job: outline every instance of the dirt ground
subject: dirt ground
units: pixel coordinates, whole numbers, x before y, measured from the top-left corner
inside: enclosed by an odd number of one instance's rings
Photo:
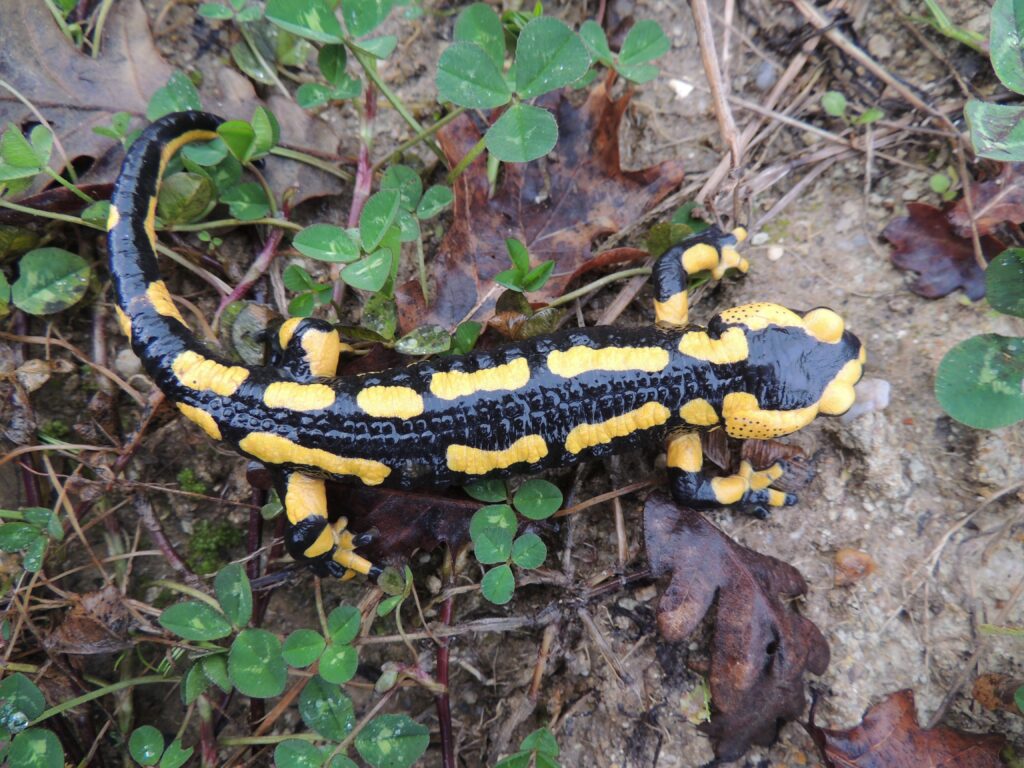
[[[799,309],[833,307],[868,345],[867,376],[891,385],[889,405],[851,420],[821,419],[794,439],[817,456],[817,477],[792,508],[779,510],[767,521],[721,512],[711,518],[738,542],[797,566],[810,586],[800,610],[822,630],[831,646],[832,664],[814,686],[823,693],[816,719],[832,727],[852,727],[870,704],[901,688],[914,689],[921,723],[928,720],[951,690],[955,691],[944,722],[966,730],[1007,733],[1020,744],[1024,731],[1021,719],[984,710],[970,696],[973,680],[983,672],[1022,676],[1020,639],[981,633],[984,623],[1017,626],[1024,622],[1020,601],[1009,602],[1022,578],[1022,500],[1015,494],[984,506],[986,498],[1023,480],[1024,428],[979,432],[959,425],[941,412],[932,391],[934,372],[943,354],[959,340],[983,332],[1022,333],[1021,326],[954,295],[930,302],[907,291],[907,276],[892,267],[878,232],[913,199],[939,204],[926,179],[950,160],[923,136],[909,136],[886,150],[898,163],[858,153],[829,167],[758,228],[745,251],[753,266],[748,277],[710,292],[692,311],[698,323],[728,305],[769,300]],[[685,666],[698,645],[674,646],[658,639],[654,622],[656,587],[624,588],[590,607],[591,627],[568,607],[552,648],[533,714],[526,700],[543,630],[461,637],[453,646],[453,715],[464,766],[493,764],[497,746],[552,720],[565,766],[693,768],[713,759],[708,742],[689,721],[698,677]],[[610,12],[659,20],[673,44],[657,80],[637,89],[622,136],[623,164],[638,168],[679,156],[687,162],[691,195],[725,153],[707,92],[690,11],[663,0],[610,2]],[[934,34],[925,33],[945,62],[911,43],[896,14],[911,5],[852,2],[848,11],[859,39],[880,62],[937,101],[958,96],[948,65],[969,73],[986,70],[983,61]],[[742,4],[727,49],[732,90],[757,105],[793,54],[782,46],[802,29],[791,5],[762,1]],[[193,430],[178,425],[165,429],[139,470],[152,480],[187,461],[228,498],[248,498],[240,461],[217,452]],[[416,22],[388,22],[401,39],[418,27],[415,42],[380,69],[410,105],[433,97],[432,69],[452,27],[450,17],[429,15]],[[817,100],[827,84],[864,108],[872,105],[852,68],[822,42],[807,67],[821,77],[792,116],[838,134],[844,126],[822,116]],[[610,504],[573,523],[571,560],[579,579],[615,569],[615,532]],[[820,761],[805,731],[791,723],[773,747],[752,750],[739,766],[819,766]],[[759,151],[747,177],[825,146],[823,138],[800,128],[780,127]],[[482,603],[472,594],[457,602],[457,620],[538,612],[553,595],[550,588],[523,590],[506,611]],[[186,65],[195,54],[191,7],[174,7],[162,21],[173,30],[157,40],[172,63]],[[741,205],[746,223],[757,223],[813,165],[792,169]],[[313,625],[316,613],[291,593],[273,597],[266,626],[279,630]],[[841,547],[863,550],[878,564],[875,572],[849,586],[834,586],[835,554]],[[160,501],[171,537],[187,537],[193,520],[213,511],[170,496]],[[630,551],[642,552],[641,500],[632,495],[623,501]],[[387,147],[407,136],[395,113],[384,111],[378,122],[378,146]],[[988,9],[983,3],[960,3],[955,21],[983,31]],[[575,26],[594,13],[594,3],[544,7]],[[436,719],[428,699],[411,695],[400,704],[435,729]],[[364,585],[328,585],[328,603],[358,601]],[[646,322],[651,298],[647,288],[619,322]],[[585,498],[612,488],[596,470],[580,496]],[[615,298],[614,286],[584,309],[588,319]],[[348,202],[316,210],[317,219],[343,218]],[[878,86],[882,106],[904,115],[902,103]],[[736,101],[732,107],[741,129],[756,113]],[[717,41],[721,44],[723,3],[712,3]],[[341,112],[330,119],[354,126],[352,114]],[[729,215],[733,204],[722,198],[716,212]],[[549,562],[562,562],[555,536]],[[421,764],[436,765],[438,752],[431,751]],[[208,54],[200,54],[199,67],[211,66]]]

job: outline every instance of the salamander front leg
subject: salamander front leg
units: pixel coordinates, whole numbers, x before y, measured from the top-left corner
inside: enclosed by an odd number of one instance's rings
[[[694,432],[671,437],[667,447],[667,462],[671,492],[677,503],[698,508],[737,505],[747,505],[777,507],[794,505],[797,499],[795,495],[773,489],[769,487],[784,474],[785,466],[783,462],[777,462],[765,470],[754,470],[749,461],[743,461],[737,474],[720,477],[711,477],[704,469],[700,435]]]
[[[271,364],[280,369],[296,381],[303,382],[336,375],[340,353],[344,351],[351,351],[352,347],[341,342],[338,331],[326,321],[314,318],[291,318],[282,323],[277,332],[271,339],[272,355]]]
[[[327,515],[325,480],[295,472],[284,473],[279,491],[284,503],[288,524],[285,537],[287,550],[297,562],[307,563],[317,576],[333,576],[347,580],[360,573],[375,578],[382,570],[354,552],[357,545],[366,543],[366,537],[355,536],[346,529],[347,519],[343,517],[331,523]]]
[[[750,265],[738,252],[734,246],[746,239],[746,229],[736,228],[730,233],[723,233],[718,227],[712,226],[700,233],[692,236],[667,251],[658,258],[653,269],[653,277],[655,292],[655,314],[658,323],[675,326],[685,326],[688,321],[687,281],[689,276],[708,271],[715,280],[721,279],[730,268],[746,273]]]

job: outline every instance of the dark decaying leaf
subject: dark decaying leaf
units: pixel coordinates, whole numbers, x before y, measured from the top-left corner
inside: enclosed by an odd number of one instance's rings
[[[1005,222],[1016,224],[1024,223],[1024,163],[1008,163],[1003,165],[1000,175],[993,179],[974,183],[970,185],[975,225],[980,235],[988,234]],[[970,215],[965,200],[961,199],[947,212],[947,217],[958,235],[964,238],[971,237]]]
[[[46,638],[45,644],[50,651],[55,652],[80,655],[112,653],[132,646],[127,634],[132,618],[124,603],[124,598],[116,587],[110,586],[98,591],[76,596],[72,607],[63,620]]]
[[[557,93],[540,101],[555,112],[561,135],[551,156],[529,164],[503,164],[494,197],[490,196],[485,157],[476,159],[454,184],[453,220],[432,263],[431,305],[426,306],[417,280],[402,285],[397,294],[403,331],[426,322],[451,328],[468,317],[482,317],[490,311],[501,288],[491,281],[495,275],[509,266],[505,239],[516,238],[528,247],[534,264],[554,259],[554,272],[542,290],[530,294],[532,300],[545,300],[559,295],[570,281],[600,261],[590,259],[594,239],[616,232],[642,215],[678,185],[683,176],[682,163],[673,160],[640,171],[622,171],[617,132],[630,95],[611,100],[603,85],[596,85],[581,108],[574,107],[569,93]],[[467,113],[438,132],[440,144],[454,166],[478,141],[486,128]]]
[[[785,474],[772,484],[773,488],[787,492],[796,492],[808,486],[815,474],[815,463],[800,446],[773,440],[735,440],[728,437],[723,430],[714,430],[701,435],[702,448],[705,458],[727,475],[737,471],[742,460],[749,461],[756,470],[765,469],[778,461],[784,461],[786,465]]]
[[[415,551],[431,551],[441,544],[446,544],[455,552],[469,541],[469,520],[482,504],[466,496],[457,489],[444,493],[411,492],[389,489],[371,489],[328,483],[328,509],[347,516],[349,526],[356,533],[371,532],[374,540],[358,551],[374,563],[397,565],[406,562]]]
[[[893,246],[891,260],[897,268],[919,272],[919,277],[909,286],[912,291],[927,298],[940,298],[961,287],[972,301],[983,297],[985,292],[984,273],[976,262],[971,241],[958,235],[949,221],[945,212],[932,206],[918,203],[908,203],[908,216],[895,219],[886,226],[882,234]],[[992,235],[981,237],[982,252],[989,261],[1006,247]]]
[[[173,70],[154,46],[145,10],[139,0],[122,0],[104,25],[101,56],[95,59],[77,50],[62,34],[45,3],[27,2],[4,2],[0,35],[0,76],[45,115],[72,160],[90,159],[95,162],[81,180],[94,184],[109,182],[115,177],[123,155],[120,143],[93,133],[93,128],[110,124],[112,115],[123,110],[139,118],[134,125],[140,126],[152,93],[165,85]],[[248,120],[261,102],[246,76],[223,66],[204,80],[201,95],[205,107],[227,118]],[[281,123],[282,143],[298,148],[307,147],[333,151],[339,139],[325,121],[314,119],[291,100],[277,93],[265,102]],[[282,191],[296,182],[302,190],[295,202],[341,191],[337,180],[300,163],[286,163],[270,158],[265,169],[272,188]],[[23,128],[38,122],[38,118],[8,90],[0,88],[0,129],[10,121]],[[63,160],[55,150],[51,161],[56,168]]]
[[[900,690],[868,709],[859,725],[847,730],[836,730],[821,728],[815,725],[812,717],[806,728],[816,743],[828,768],[998,768],[1003,765],[999,754],[1005,742],[1004,736],[966,733],[944,726],[923,730],[917,723],[913,691]]]
[[[975,681],[973,688],[973,696],[976,701],[990,711],[1004,711],[1020,717],[1024,715],[1016,701],[1016,692],[1024,686],[1024,680],[1003,674],[991,673],[979,676]]]
[[[797,570],[785,563],[739,545],[695,511],[676,506],[664,493],[656,492],[647,499],[644,512],[645,542],[653,574],[672,574],[658,605],[658,622],[661,633],[669,641],[682,642],[699,626],[707,613],[716,605],[709,680],[712,702],[712,720],[701,728],[710,736],[716,756],[721,760],[737,760],[752,744],[767,745],[774,741],[783,722],[799,718],[805,707],[803,676],[806,671],[821,675],[829,665],[829,647],[816,625],[796,613],[789,601],[807,592],[806,582]]]

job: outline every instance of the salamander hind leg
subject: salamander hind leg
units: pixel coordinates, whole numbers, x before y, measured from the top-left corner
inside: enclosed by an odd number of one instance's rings
[[[284,473],[280,489],[288,522],[285,538],[287,550],[296,561],[308,564],[316,575],[338,577],[346,580],[360,574],[376,578],[381,570],[355,552],[357,545],[366,544],[365,537],[353,535],[347,528],[347,519],[342,517],[333,522],[328,521],[325,480],[295,472]]]
[[[348,345],[342,343],[337,330],[328,322],[314,318],[291,318],[282,323],[271,339],[271,363],[297,382],[336,375],[340,353],[353,349]]]
[[[717,227],[713,226],[671,248],[659,257],[653,268],[653,279],[655,291],[655,311],[657,323],[681,327],[688,323],[687,277],[703,272],[710,272],[713,279],[720,280],[730,268],[745,273],[749,268],[749,262],[736,251],[736,246],[746,238],[746,232],[742,227],[725,234]]]
[[[763,470],[754,470],[749,461],[742,461],[738,473],[720,477],[711,476],[704,467],[700,436],[696,433],[687,433],[670,438],[667,447],[668,458],[667,463],[671,492],[675,500],[682,505],[700,508],[738,505],[755,507],[756,512],[766,507],[790,506],[796,503],[795,495],[770,488],[785,473],[785,462],[778,462]]]

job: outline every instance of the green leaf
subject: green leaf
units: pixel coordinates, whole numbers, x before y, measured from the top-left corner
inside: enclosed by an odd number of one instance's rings
[[[995,334],[985,334],[970,338],[958,344],[945,355],[938,368],[935,386],[936,395],[942,408],[957,421],[978,429],[994,429],[1012,424],[1024,418],[1024,338],[1008,337]]]
[[[440,55],[435,79],[439,100],[452,102],[460,106],[478,109],[490,109],[506,104],[511,98],[512,94],[502,72],[479,44],[468,42],[455,42]]]
[[[234,17],[231,9],[217,3],[202,3],[198,9],[199,14],[206,18],[214,20],[229,20]]]
[[[532,569],[540,567],[544,562],[547,556],[547,550],[546,546],[539,536],[533,533],[526,533],[514,540],[511,551],[511,559],[517,565],[526,569]]]
[[[353,606],[341,605],[332,610],[327,620],[330,642],[338,644],[349,644],[357,637],[361,624],[361,616],[359,610]]]
[[[885,112],[880,107],[874,106],[866,110],[852,121],[854,125],[866,125],[876,122],[885,117]]]
[[[490,564],[506,562],[510,556],[517,525],[515,516],[511,508],[506,503],[482,507],[472,517],[470,523],[470,534],[474,544],[475,555],[478,561],[484,564]]]
[[[381,180],[380,189],[385,190],[398,190],[400,198],[400,207],[410,212],[415,211],[423,192],[422,180],[417,172],[412,168],[405,165],[397,164],[389,167],[385,172]]]
[[[992,308],[1005,314],[1024,317],[1024,248],[1011,248],[1004,251],[990,262],[986,270],[986,296]]]
[[[364,251],[371,252],[376,249],[395,220],[400,202],[400,196],[397,190],[391,189],[384,189],[371,196],[366,202],[360,215],[359,222],[360,237]]]
[[[358,666],[358,650],[351,645],[330,644],[324,651],[320,658],[319,673],[326,681],[338,685],[346,683],[354,677]]]
[[[823,108],[828,115],[835,117],[841,117],[845,114],[847,107],[847,100],[843,94],[837,91],[828,91],[822,97],[821,102]]]
[[[329,44],[322,47],[318,54],[317,61],[321,72],[328,81],[335,85],[339,84],[347,74],[346,70],[347,64],[347,50],[343,44]]]
[[[619,64],[618,72],[627,79],[637,84],[644,84],[653,80],[657,77],[660,71],[656,65],[645,63],[628,66]]]
[[[395,5],[395,0],[342,0],[342,15],[347,29],[353,37],[361,37],[371,32],[385,20]]]
[[[17,719],[22,720],[26,724],[36,719],[45,710],[45,700],[39,688],[22,673],[12,673],[0,681],[0,699],[9,713],[5,719],[0,719],[0,734],[5,734],[11,722],[11,716],[20,713],[22,717]]]
[[[43,536],[36,536],[38,537],[31,541],[22,556],[22,564],[25,570],[33,573],[41,570],[48,542],[47,538]]]
[[[253,156],[258,158],[268,153],[280,141],[280,126],[275,114],[265,107],[259,105],[254,112],[251,124],[255,138]]]
[[[199,662],[199,666],[203,674],[210,682],[218,687],[225,693],[229,693],[232,689],[232,685],[227,667],[226,653],[217,653],[203,657]]]
[[[326,104],[332,99],[332,91],[329,87],[319,83],[302,83],[296,91],[295,98],[300,107],[307,109],[313,109]]]
[[[88,263],[78,255],[57,247],[46,247],[33,250],[23,256],[19,263],[19,277],[11,287],[12,302],[15,306],[32,315],[48,315],[64,310],[78,302],[86,293],[91,273]]]
[[[0,139],[0,155],[7,164],[15,168],[30,170],[37,173],[47,162],[41,160],[37,154],[36,150],[29,141],[12,122],[7,127]]]
[[[175,739],[166,749],[159,763],[159,768],[181,768],[188,760],[192,755],[195,750],[191,747],[184,748],[179,738]]]
[[[492,278],[495,282],[512,291],[520,293],[523,291],[523,276],[517,269],[513,268],[514,269],[504,270],[498,273]]]
[[[164,750],[164,738],[162,732],[150,725],[144,725],[135,729],[130,736],[128,746],[131,757],[142,766],[152,766],[157,764]]]
[[[271,633],[261,629],[245,629],[236,637],[231,646],[228,659],[228,668],[231,679],[235,686],[242,694],[257,698],[267,698],[276,696],[283,692],[287,681],[287,669],[281,653],[281,642]]]
[[[558,134],[557,124],[553,115],[545,109],[525,104],[515,104],[503,113],[499,119],[490,127],[485,135],[485,145],[494,157],[504,162],[527,162],[542,157],[552,150],[557,142]]]
[[[229,635],[232,630],[231,624],[223,614],[206,603],[197,601],[185,601],[166,608],[159,618],[159,622],[164,628],[186,640],[199,641],[220,639]]]
[[[264,190],[257,182],[242,183],[221,193],[221,201],[228,204],[231,215],[243,221],[252,221],[267,216],[271,210]]]
[[[353,99],[359,96],[362,92],[362,80],[356,77],[346,74],[330,93],[330,99],[340,101]]]
[[[8,314],[11,296],[10,285],[5,275],[0,271],[0,318]]]
[[[479,480],[464,485],[463,489],[468,495],[477,500],[487,502],[505,502],[507,498],[507,494],[505,481],[499,478],[493,478],[489,479]]]
[[[579,32],[580,37],[594,59],[608,67],[613,67],[613,56],[608,44],[605,32],[599,23],[593,20],[587,20],[581,26]]]
[[[501,759],[495,764],[494,768],[531,768],[532,753],[528,752],[518,752]]]
[[[507,238],[505,242],[510,259],[518,274],[525,275],[530,269],[530,260],[528,251],[525,245],[517,239],[511,238]]]
[[[24,550],[40,535],[37,527],[25,522],[11,522],[0,525],[0,551],[12,553]]]
[[[1022,686],[1017,688],[1014,694],[1014,701],[1016,705],[1021,712],[1024,712],[1024,686]]]
[[[17,734],[12,741],[9,749],[7,765],[19,768],[64,768],[64,762],[65,756],[59,740],[51,731],[40,728],[31,728]]]
[[[363,311],[360,320],[360,325],[374,332],[382,338],[390,340],[394,338],[398,320],[398,312],[396,304],[393,298],[378,293],[371,295],[363,307]]]
[[[952,180],[946,173],[936,173],[929,177],[929,186],[931,190],[937,194],[941,195],[947,192],[952,186]]]
[[[385,59],[390,56],[397,46],[397,37],[393,35],[385,35],[380,37],[363,40],[358,43],[358,47],[378,59]]]
[[[162,222],[166,224],[182,224],[198,220],[211,208],[216,196],[216,190],[211,178],[197,173],[178,172],[164,178],[160,187],[158,199],[158,213]]]
[[[321,750],[309,742],[297,739],[291,739],[278,743],[274,751],[274,761],[276,768],[320,768],[323,763],[324,756]]]
[[[326,224],[314,224],[304,229],[293,237],[293,245],[300,253],[317,260],[334,263],[349,263],[359,258],[359,247],[347,231],[337,226]]]
[[[203,673],[201,663],[197,662],[190,667],[185,676],[181,691],[183,703],[187,706],[191,705],[211,684],[209,678]]]
[[[622,45],[619,55],[619,65],[627,68],[650,62],[664,55],[670,49],[670,42],[656,21],[647,19],[636,22],[629,31]]]
[[[529,519],[536,520],[546,519],[552,515],[561,507],[563,500],[563,495],[557,486],[543,479],[529,479],[518,488],[513,497],[513,504],[518,512]]]
[[[253,606],[253,598],[249,580],[242,565],[238,563],[231,563],[220,570],[215,579],[214,586],[216,595],[222,609],[235,626],[242,627],[248,624],[252,614]]]
[[[396,607],[400,605],[404,599],[402,595],[393,595],[381,601],[378,605],[376,611],[378,617],[382,617],[386,616],[393,611]]]
[[[1000,81],[1009,89],[1019,94],[1024,94],[1024,45],[1022,45],[1022,31],[1024,31],[1024,4],[1016,0],[996,0],[992,7],[990,41],[990,56],[993,68]]]
[[[257,59],[252,50],[245,42],[237,42],[230,47],[230,52],[232,59],[241,71],[256,82],[269,86],[275,82],[271,66],[268,62]]]
[[[497,605],[507,604],[511,599],[514,592],[515,584],[514,576],[509,565],[504,564],[487,571],[481,582],[481,590],[484,597],[489,601]]]
[[[555,264],[554,260],[550,260],[542,263],[530,270],[522,279],[522,287],[524,292],[531,292],[539,290],[543,287],[549,278],[554,268]]]
[[[971,99],[966,104],[964,114],[969,126],[972,143],[977,155],[1004,162],[1024,162],[1024,105],[992,104]]]
[[[523,99],[529,99],[571,84],[586,74],[591,62],[590,55],[580,38],[566,25],[558,19],[544,16],[532,20],[522,29],[517,42],[515,65],[516,91]]]
[[[340,691],[338,685],[332,684],[320,675],[314,675],[300,693],[298,706],[303,722],[326,739],[341,741],[351,732],[355,724],[354,708],[350,699]]]
[[[458,325],[452,337],[451,351],[456,354],[467,354],[473,349],[482,331],[482,324],[474,321],[466,321]],[[504,494],[502,498],[497,500],[504,500]]]
[[[362,758],[374,768],[408,768],[425,752],[429,744],[429,729],[405,715],[390,715],[377,716],[355,738],[356,749]]]
[[[445,328],[435,325],[424,325],[414,330],[397,341],[394,349],[401,354],[412,355],[426,355],[437,354],[448,351],[451,345],[451,336]]]
[[[341,280],[355,288],[371,292],[379,291],[388,279],[391,269],[393,256],[390,250],[386,248],[381,248],[362,259],[345,267],[340,273]]]
[[[148,120],[153,121],[173,112],[201,109],[201,103],[198,91],[193,83],[183,72],[175,70],[169,78],[167,85],[156,90],[153,94],[147,107],[146,116]]]
[[[490,6],[482,2],[477,2],[463,9],[457,17],[454,29],[454,41],[476,43],[492,61],[499,72],[503,69],[505,54],[505,39],[500,17]]]
[[[243,8],[238,14],[237,18],[239,22],[254,22],[263,18],[263,12],[261,8],[251,4],[250,6]]]
[[[283,282],[287,290],[296,291],[308,291],[317,287],[317,283],[309,273],[299,265],[293,264],[285,268],[283,275]]]
[[[421,234],[419,222],[412,213],[404,209],[400,208],[397,215],[397,225],[399,232],[399,238],[400,242],[414,242],[418,240]]]
[[[427,189],[419,203],[416,212],[417,217],[422,220],[430,219],[438,214],[450,205],[453,201],[453,194],[450,187],[442,185],[434,185]]]
[[[283,646],[282,653],[283,657],[288,664],[297,668],[306,668],[318,659],[326,646],[326,642],[322,636],[314,630],[304,628],[293,631],[286,640]]]
[[[526,750],[553,757],[557,757],[560,751],[557,742],[549,729],[545,728],[539,728],[534,731],[523,740],[520,746],[521,750]]]
[[[199,166],[206,167],[213,167],[222,162],[228,155],[228,148],[221,139],[217,138],[208,142],[197,142],[186,145],[181,152],[184,158]]]
[[[222,123],[217,129],[218,134],[233,155],[243,164],[251,159],[254,151],[256,139],[254,128],[247,122],[240,120],[232,120]]]
[[[268,0],[266,7],[266,18],[283,29],[304,38],[323,43],[344,43],[344,37],[339,21],[325,0]]]

